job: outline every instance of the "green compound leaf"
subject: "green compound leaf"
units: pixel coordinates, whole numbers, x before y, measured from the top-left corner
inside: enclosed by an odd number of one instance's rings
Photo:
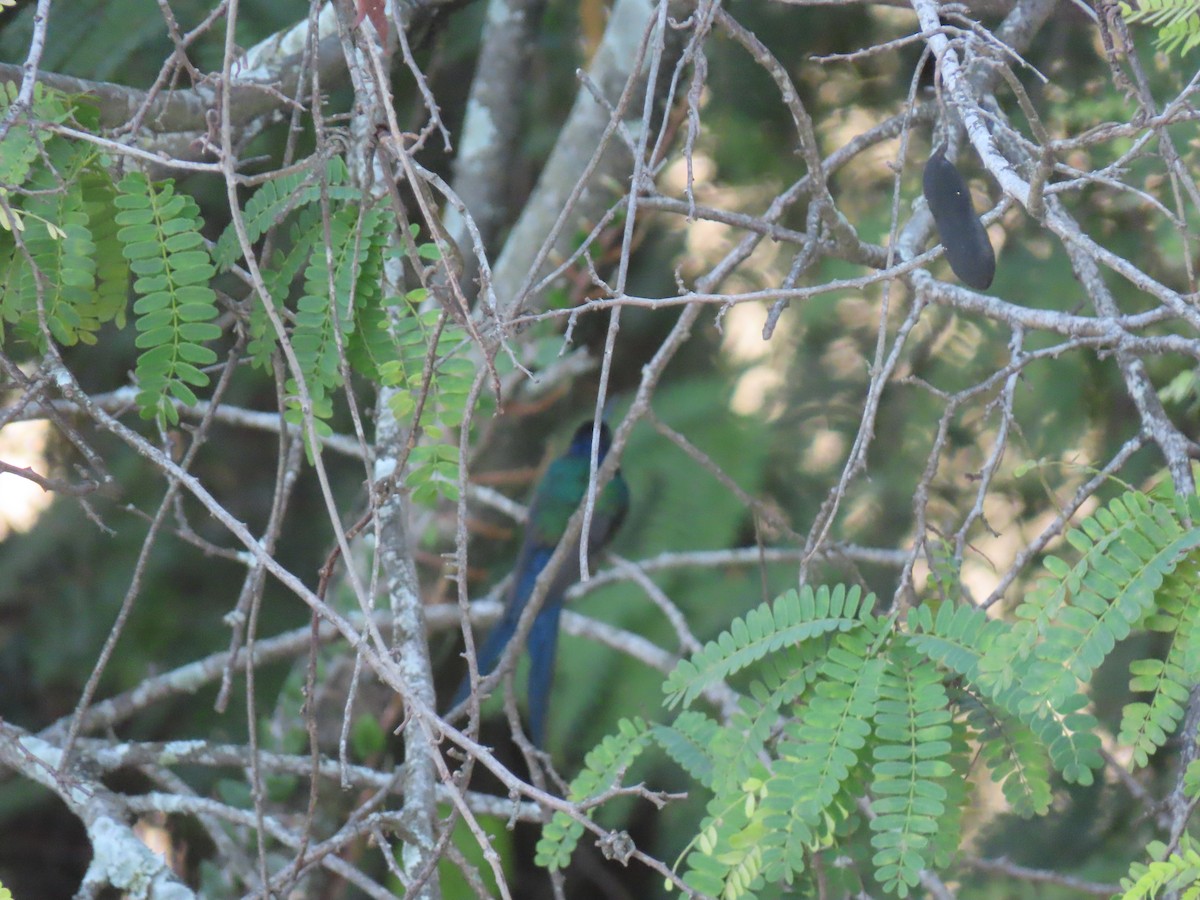
[[[1121,880],[1122,893],[1119,900],[1150,900],[1171,891],[1184,898],[1195,898],[1200,887],[1200,855],[1195,840],[1185,833],[1180,840],[1178,850],[1170,854],[1166,845],[1158,841],[1149,842],[1147,849],[1151,863],[1136,862],[1131,865],[1128,876]]]
[[[198,206],[190,197],[175,193],[172,180],[153,185],[141,172],[130,172],[120,183],[113,203],[118,209],[116,239],[134,272],[139,275],[133,286],[139,298],[134,305],[137,347],[145,351],[139,356],[136,371],[139,387],[137,402],[142,418],[156,418],[162,425],[179,423],[176,401],[190,407],[199,401],[190,386],[202,388],[209,384],[209,376],[197,367],[217,362],[217,354],[203,343],[217,339],[222,332],[213,322],[217,317],[216,294],[207,284],[215,272],[200,233],[201,220]]]
[[[1096,720],[1089,714],[1080,711],[1087,705],[1087,698],[1077,692],[1069,695],[1057,708],[1023,688],[1020,675],[1029,669],[1020,659],[1014,660],[1015,676],[1010,678],[998,678],[992,669],[985,669],[984,661],[1000,647],[1006,647],[1015,627],[1001,621],[988,619],[984,612],[968,605],[942,604],[935,617],[929,606],[923,605],[910,611],[906,641],[923,654],[961,676],[1002,713],[1015,718],[1036,735],[1038,746],[1048,750],[1052,764],[1070,781],[1090,785],[1095,771],[1102,766]],[[1037,760],[1022,757],[1022,767],[1036,767]],[[1008,773],[997,775],[993,777],[1005,778],[1006,794]]]
[[[0,318],[8,327],[0,336],[2,343],[8,332],[41,353],[48,337],[61,345],[94,344],[101,324],[123,315],[128,267],[112,240],[112,199],[115,188],[91,147],[43,132],[36,138],[43,150],[32,162],[8,165],[9,174],[23,179],[27,192],[15,193],[0,187],[10,212],[0,215]],[[13,161],[9,154],[20,154],[19,147],[10,146],[10,138],[20,144],[23,126],[17,125],[0,146],[0,168]],[[25,250],[18,249],[12,229],[20,231]],[[41,329],[39,310],[44,311],[47,333]]]
[[[762,842],[764,875],[769,880],[788,879],[804,870],[806,852],[824,845],[848,812],[843,797],[852,789],[874,720],[885,660],[874,655],[862,632],[839,634],[819,672],[821,676],[809,701],[795,720],[787,724],[777,750],[779,759],[765,785],[759,817],[766,831]]]
[[[299,366],[299,375],[303,380],[312,403],[314,419],[323,420],[332,416],[332,395],[343,382],[342,364],[343,354],[356,325],[355,304],[373,302],[378,295],[378,285],[373,286],[363,272],[374,271],[372,257],[377,256],[380,245],[375,239],[385,220],[379,209],[361,213],[357,207],[346,206],[331,215],[329,221],[329,245],[315,244],[304,271],[304,293],[297,303],[292,343]],[[285,419],[297,425],[303,421],[298,385],[291,379],[288,386],[289,398]]]
[[[840,585],[831,590],[823,585],[817,592],[807,586],[800,594],[793,590],[780,596],[771,605],[763,604],[742,618],[734,619],[729,629],[691,658],[680,663],[664,685],[670,707],[680,704],[688,705],[708,687],[779,649],[833,632],[847,631],[861,625],[874,603],[874,595],[864,597],[857,586],[847,589]]]
[[[375,338],[365,340],[362,345],[383,384],[392,389],[388,393],[388,407],[399,420],[411,418],[421,405],[423,421],[437,424],[424,430],[427,443],[416,449],[410,457],[406,480],[416,503],[432,506],[441,498],[456,500],[459,465],[458,445],[445,431],[462,423],[468,396],[477,373],[475,365],[460,353],[467,340],[465,330],[436,309],[421,310],[418,306],[426,291],[418,288],[402,298],[385,300],[383,305],[393,310],[389,315],[379,319]]]
[[[1145,767],[1155,752],[1164,745],[1182,721],[1190,690],[1200,681],[1200,554],[1194,551],[1185,555],[1167,576],[1156,596],[1156,610],[1146,621],[1147,629],[1174,635],[1165,659],[1155,658],[1135,661],[1130,664],[1130,691],[1149,693],[1148,702],[1138,700],[1124,707],[1118,741],[1132,747],[1134,763]]]
[[[279,224],[292,212],[306,206],[319,203],[322,195],[321,179],[325,180],[325,196],[331,201],[355,201],[361,199],[361,191],[348,184],[349,176],[345,161],[340,157],[332,157],[324,166],[312,170],[274,178],[261,185],[249,200],[242,211],[244,226],[251,244],[257,242],[270,229]],[[243,255],[235,226],[232,222],[218,239],[213,256],[214,263],[222,271],[229,269]]]
[[[1156,47],[1166,54],[1177,53],[1181,56],[1200,45],[1200,21],[1197,17],[1200,7],[1198,0],[1139,0],[1136,10],[1130,3],[1122,2],[1118,5],[1122,15],[1128,22],[1147,24],[1157,29]]]
[[[920,872],[930,864],[932,852],[931,842],[944,812],[948,793],[944,783],[954,772],[947,758],[951,751],[951,730],[948,699],[938,667],[899,644],[889,656],[880,681],[876,713],[872,792],[875,817],[870,823],[876,876],[886,890],[904,898],[919,882]]]
[[[643,719],[620,719],[616,733],[607,737],[586,756],[584,767],[571,783],[568,799],[575,803],[580,803],[597,794],[617,786],[621,777],[648,746],[650,738],[649,727]],[[583,824],[576,819],[558,811],[545,826],[537,846],[536,861],[538,865],[554,870],[566,868],[584,830]]]

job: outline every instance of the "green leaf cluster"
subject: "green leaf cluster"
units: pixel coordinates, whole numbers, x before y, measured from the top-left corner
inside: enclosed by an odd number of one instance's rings
[[[1125,2],[1119,3],[1122,16],[1131,24],[1142,23],[1156,28],[1158,32],[1156,46],[1166,54],[1178,52],[1181,56],[1200,45],[1200,2],[1196,0],[1139,0],[1136,8]]]
[[[332,157],[321,165],[266,181],[247,199],[240,216],[242,231],[253,253],[262,241],[261,259],[257,261],[267,296],[255,291],[248,314],[248,350],[253,365],[269,372],[281,336],[290,340],[299,369],[288,378],[286,420],[299,425],[306,417],[302,397],[306,392],[317,434],[330,435],[335,396],[353,369],[372,379],[379,374],[373,350],[383,352],[380,343],[383,251],[388,240],[388,217],[382,207],[362,205],[362,192],[349,183],[349,172],[341,157]],[[215,244],[214,261],[220,269],[229,269],[246,257],[237,221],[231,222]]]
[[[101,325],[114,320],[123,325],[129,274],[117,236],[112,211],[116,190],[106,166],[107,160],[90,145],[70,140],[48,130],[48,126],[67,123],[81,127],[96,127],[96,109],[85,99],[53,91],[36,84],[31,108],[18,118],[0,143],[0,322],[0,346],[11,341],[39,355],[51,340],[65,346],[95,343]],[[16,84],[0,84],[0,116],[16,101]]]
[[[198,401],[192,388],[207,386],[210,377],[200,368],[215,363],[218,356],[205,344],[218,338],[216,296],[209,283],[215,272],[202,236],[199,208],[190,197],[175,192],[172,181],[154,184],[141,172],[131,172],[117,185],[108,173],[108,160],[87,143],[68,139],[48,128],[64,121],[95,131],[96,110],[85,102],[38,86],[32,108],[14,124],[0,144],[0,317],[16,339],[40,354],[51,339],[64,346],[96,343],[100,327],[110,321],[124,328],[130,281],[137,299],[133,310],[138,334],[137,403],[142,416],[175,425],[179,419],[176,403],[192,406]],[[14,85],[0,86],[0,103],[6,109],[16,98]]]
[[[1200,895],[1200,853],[1193,838],[1185,833],[1181,838],[1178,849],[1168,853],[1168,847],[1159,841],[1151,842],[1148,848],[1151,862],[1147,864],[1135,863],[1131,866],[1129,876],[1121,880],[1121,887],[1125,890],[1120,896],[1121,900],[1148,900],[1168,892],[1174,892],[1186,900],[1196,900]]]
[[[335,156],[329,159],[323,170],[318,168],[282,176],[264,182],[247,201],[242,210],[242,219],[248,241],[253,245],[293,213],[305,207],[315,207],[320,201],[323,194],[331,202],[355,202],[361,193],[349,184],[349,173],[343,158]],[[214,263],[223,271],[228,270],[243,256],[236,225],[231,223],[218,239],[213,253]]]
[[[874,612],[874,598],[843,586],[791,591],[735,620],[719,637],[676,666],[664,684],[668,708],[683,708],[673,722],[627,735],[622,748],[648,736],[713,796],[685,858],[684,880],[697,891],[725,898],[752,896],[769,884],[802,884],[802,892],[813,888],[812,857],[835,852],[888,892],[901,897],[920,892],[921,873],[953,863],[971,767],[976,760],[1001,787],[1014,812],[1024,816],[1043,815],[1051,808],[1053,771],[1072,784],[1089,785],[1102,764],[1097,724],[1082,688],[1118,642],[1134,631],[1158,631],[1174,638],[1164,659],[1139,660],[1131,666],[1132,688],[1151,695],[1125,708],[1120,740],[1133,748],[1135,762],[1143,766],[1177,728],[1189,690],[1200,681],[1198,558],[1200,503],[1129,491],[1065,534],[1077,561],[1048,557],[1044,576],[1018,607],[1012,621],[994,618],[968,603],[941,599],[957,579],[945,571],[929,583],[934,598],[899,615]],[[580,833],[564,820],[544,835],[543,862],[561,868]],[[610,785],[617,744],[581,776],[589,791]],[[1165,884],[1183,864],[1162,861],[1132,873],[1130,884]],[[703,697],[727,710],[720,720],[692,706]]]
[[[361,192],[349,183],[349,173],[342,158],[334,157],[321,167],[264,182],[246,201],[241,216],[246,239],[252,247],[271,247],[259,264],[267,295],[264,303],[256,294],[248,314],[248,351],[254,365],[268,371],[283,330],[293,347],[300,372],[288,380],[286,420],[298,424],[304,420],[300,384],[307,390],[317,434],[330,434],[336,394],[354,372],[391,389],[390,408],[395,417],[408,420],[420,410],[424,438],[411,452],[406,480],[417,503],[432,503],[442,496],[457,497],[458,449],[448,430],[461,424],[475,368],[460,352],[467,336],[460,326],[443,321],[439,311],[421,309],[428,292],[419,287],[398,298],[384,298],[382,289],[385,252],[393,226],[390,214],[383,206],[363,206]],[[214,262],[224,270],[244,259],[242,240],[233,222],[215,243]],[[436,246],[423,242],[416,247],[420,258],[437,259]],[[416,238],[419,228],[413,224],[410,234]]]
[[[118,240],[135,276],[137,347],[142,350],[137,363],[138,394],[136,399],[142,416],[177,425],[180,417],[174,401],[193,407],[198,400],[191,388],[208,386],[209,376],[198,367],[215,364],[218,355],[204,343],[220,338],[221,330],[214,322],[217,316],[216,296],[209,283],[215,271],[200,231],[200,209],[191,197],[175,192],[172,180],[153,185],[142,172],[131,172],[120,182],[114,204],[118,210],[115,219]]]
[[[324,434],[330,431],[325,423],[333,414],[332,400],[334,391],[345,383],[341,360],[360,323],[357,306],[378,305],[381,292],[380,276],[382,250],[385,242],[384,217],[379,210],[367,211],[353,205],[346,205],[333,212],[328,221],[328,241],[311,239],[313,247],[304,270],[302,293],[297,302],[291,339],[302,378],[312,403],[312,413]],[[303,421],[298,382],[294,377],[288,383],[288,408],[284,418],[297,424]],[[324,232],[324,223],[319,218],[315,227]]]
[[[1165,660],[1149,659],[1133,663],[1131,689],[1153,694],[1149,703],[1135,702],[1124,709],[1119,739],[1132,747],[1136,763],[1143,766],[1174,730],[1182,715],[1182,701],[1200,677],[1200,662],[1195,648],[1197,564],[1195,552],[1200,543],[1200,528],[1193,525],[1200,510],[1198,498],[1161,500],[1133,490],[1117,498],[1065,535],[1081,556],[1073,566],[1052,555],[1043,561],[1047,574],[1016,610],[1016,622],[986,653],[981,666],[1003,688],[1022,691],[1021,709],[1055,710],[1064,717],[1078,716],[1084,701],[1078,694],[1079,683],[1088,681],[1116,643],[1138,629],[1175,635]]]
[[[649,744],[649,726],[641,719],[622,719],[618,724],[617,733],[607,737],[587,754],[584,768],[571,783],[568,798],[574,804],[584,804],[596,795],[617,786],[622,776]],[[551,869],[565,868],[584,831],[583,822],[563,812],[557,812],[544,827],[542,836],[537,845],[536,860],[538,864]]]
[[[381,279],[391,220],[384,207],[365,205],[340,156],[265,182],[248,197],[237,223],[231,223],[212,246],[205,242],[199,206],[170,180],[158,183],[133,170],[116,185],[108,173],[108,160],[87,144],[62,137],[47,128],[63,121],[96,131],[96,110],[84,101],[38,87],[31,109],[10,128],[0,147],[0,318],[5,325],[0,344],[14,338],[37,355],[51,339],[65,346],[95,343],[100,326],[111,321],[124,328],[130,282],[135,296],[137,403],[142,416],[170,426],[179,422],[179,406],[195,406],[218,356],[208,344],[221,337],[213,278],[255,254],[265,291],[255,291],[243,311],[250,363],[269,373],[281,338],[290,340],[297,366],[286,383],[287,421],[300,424],[305,416],[302,399],[306,394],[318,434],[330,435],[336,395],[354,372],[392,388],[392,412],[402,418],[422,412],[424,438],[411,455],[407,478],[418,503],[457,495],[458,447],[448,432],[462,423],[475,368],[460,352],[467,339],[462,328],[421,307],[424,289],[384,302]],[[16,85],[0,86],[0,113],[16,99]],[[437,260],[437,247],[425,242],[416,247],[420,259]]]
[[[409,458],[406,479],[413,501],[423,505],[432,505],[441,497],[458,500],[459,445],[450,440],[449,429],[458,427],[463,421],[468,398],[476,373],[475,365],[460,352],[467,340],[465,330],[439,309],[421,308],[429,292],[420,287],[386,303],[398,314],[383,324],[391,342],[389,358],[378,367],[381,384],[393,389],[389,395],[389,409],[399,419],[412,418],[420,410],[424,425],[422,442],[413,448]],[[434,244],[424,243],[417,248],[425,256],[437,252]]]
[[[248,311],[248,351],[253,365],[268,372],[282,332],[292,342],[319,435],[332,433],[327,421],[333,414],[333,394],[343,384],[342,353],[361,372],[372,378],[375,372],[361,344],[370,342],[378,325],[382,258],[387,232],[382,211],[360,209],[361,191],[352,185],[344,159],[335,155],[320,165],[263,182],[245,202],[240,215],[243,232],[252,252],[263,242],[259,266],[267,296],[254,295]],[[216,242],[212,258],[220,271],[229,270],[245,258],[237,223],[231,222]],[[294,374],[287,384],[289,403],[285,416],[292,424],[303,421],[299,384]]]

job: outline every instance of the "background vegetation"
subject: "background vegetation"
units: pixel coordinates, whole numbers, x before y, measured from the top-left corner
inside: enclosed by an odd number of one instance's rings
[[[712,896],[1148,897],[1195,883],[1200,863],[1187,832],[1196,794],[1196,520],[1198,310],[1193,235],[1200,215],[1193,55],[1109,2],[858,3],[480,0],[321,5],[21,0],[0,13],[0,506],[0,884],[15,896],[593,897]],[[628,520],[565,616],[545,755],[520,732],[522,669],[468,716],[439,720],[464,670],[465,624],[494,621],[532,483],[579,423],[606,410],[617,439],[597,481],[621,467],[634,497]],[[984,292],[961,287],[942,258],[920,187],[923,163],[944,142],[967,179],[997,255],[996,281]]]

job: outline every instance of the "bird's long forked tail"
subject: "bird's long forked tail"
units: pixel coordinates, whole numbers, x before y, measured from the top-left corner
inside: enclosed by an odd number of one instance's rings
[[[521,616],[532,594],[537,580],[553,552],[553,548],[538,549],[526,547],[519,562],[521,572],[508,597],[501,617],[477,651],[476,658],[479,677],[484,678],[495,670],[516,633]],[[556,629],[562,602],[561,592],[552,588],[532,626],[528,642],[532,648],[534,632],[538,630],[538,624],[546,615],[552,615]],[[459,706],[470,694],[471,682],[469,672],[459,684],[451,704],[452,708]],[[556,635],[549,645],[549,665],[552,672]]]

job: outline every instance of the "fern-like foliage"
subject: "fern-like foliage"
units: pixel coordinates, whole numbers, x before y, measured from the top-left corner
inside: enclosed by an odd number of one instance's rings
[[[305,207],[317,207],[323,192],[327,200],[343,203],[358,201],[361,195],[360,191],[349,184],[349,173],[343,158],[334,155],[323,167],[317,167],[307,172],[296,173],[272,179],[260,186],[246,203],[242,211],[243,222],[249,240],[252,244],[258,241],[272,228],[280,224],[293,212]],[[218,239],[213,255],[214,262],[222,271],[230,268],[242,255],[236,227],[232,222]]]
[[[298,425],[303,419],[301,382],[311,402],[317,434],[331,434],[330,420],[348,372],[355,372],[391,390],[390,411],[399,419],[412,419],[420,410],[422,439],[409,456],[406,479],[416,503],[431,504],[443,497],[457,498],[458,440],[449,431],[461,424],[476,367],[460,351],[467,336],[456,323],[442,323],[439,311],[421,309],[427,292],[418,288],[401,297],[382,297],[384,253],[395,225],[385,207],[363,205],[361,192],[350,184],[346,164],[338,157],[322,164],[263,183],[245,203],[241,217],[250,244],[274,234],[270,256],[260,264],[267,297],[255,297],[248,313],[248,352],[253,365],[269,372],[281,335],[291,342],[299,368],[288,381],[286,419]],[[220,268],[233,267],[243,256],[243,247],[232,224],[217,241],[213,257]],[[420,258],[436,260],[437,250],[431,242],[416,245]],[[416,239],[419,228],[413,224],[410,236]]]
[[[921,871],[931,863],[931,841],[946,810],[947,789],[943,783],[955,772],[947,759],[951,751],[951,713],[941,674],[935,664],[918,656],[912,648],[900,643],[888,655],[880,684],[874,728],[877,739],[873,753],[871,793],[875,798],[872,807],[876,817],[871,820],[872,844],[878,851],[873,859],[877,876],[887,890],[903,897],[918,884]]]
[[[736,620],[728,631],[677,667],[664,686],[670,706],[691,702],[717,681],[751,668],[755,677],[726,726],[692,710],[683,711],[671,726],[656,726],[653,737],[682,765],[713,790],[706,817],[686,854],[685,882],[700,892],[728,897],[747,895],[766,881],[790,881],[805,869],[805,855],[832,844],[835,833],[854,815],[854,798],[862,793],[868,776],[869,740],[885,662],[878,652],[893,619],[871,614],[874,597],[841,586],[790,592]],[[786,711],[800,710],[794,718],[784,720]]]
[[[119,210],[116,218],[117,236],[132,271],[138,276],[133,288],[139,297],[134,306],[138,335],[135,344],[142,351],[136,369],[139,385],[137,401],[142,416],[174,425],[180,419],[173,399],[191,407],[198,401],[191,387],[205,387],[210,379],[199,367],[216,363],[216,352],[203,344],[220,337],[220,328],[212,322],[217,317],[216,296],[209,283],[215,271],[200,232],[199,208],[189,196],[176,193],[172,180],[154,185],[141,172],[131,172],[121,181],[114,203]]]
[[[847,631],[861,624],[864,617],[869,616],[874,599],[872,595],[864,599],[858,587],[847,589],[840,585],[833,589],[822,587],[817,591],[787,592],[770,605],[764,604],[734,622],[715,642],[710,642],[690,660],[681,662],[670,676],[665,686],[669,706],[690,703],[710,685],[721,680],[778,650],[830,632]]]
[[[58,143],[47,153],[51,165],[38,168],[28,182],[29,187],[40,193],[27,197],[23,209],[29,226],[24,243],[33,264],[25,273],[26,297],[40,293],[48,327],[54,339],[64,346],[96,342],[95,334],[101,323],[94,302],[96,248],[82,190],[71,189],[55,190],[59,179],[69,185],[77,181],[88,164],[88,156],[72,145]]]
[[[1045,624],[1039,631],[1033,665],[1024,679],[1026,689],[1056,706],[1076,691],[1077,681],[1087,681],[1118,640],[1124,639],[1153,608],[1156,590],[1183,553],[1200,543],[1200,529],[1185,528],[1167,505],[1154,503],[1142,494],[1132,493],[1114,501],[1067,533],[1067,539],[1081,554],[1080,561],[1068,571],[1063,567],[1037,591],[1017,609],[1018,618]]]
[[[618,732],[607,737],[585,757],[584,768],[571,783],[568,799],[575,803],[584,803],[592,796],[616,786],[619,778],[649,745],[649,726],[641,719],[622,719],[618,724]],[[582,822],[559,811],[544,828],[537,846],[536,859],[538,864],[553,869],[565,868],[584,830]]]
[[[423,419],[437,423],[425,427],[424,440],[410,454],[406,483],[412,491],[412,499],[419,504],[431,505],[441,496],[457,501],[458,445],[448,438],[447,429],[457,427],[463,421],[467,398],[476,374],[474,364],[460,352],[466,341],[465,330],[436,309],[421,309],[428,292],[419,288],[385,302],[394,315],[378,321],[373,331],[386,337],[386,342],[364,342],[364,351],[377,366],[381,383],[393,389],[389,405],[391,413],[399,419],[411,418],[421,408]],[[424,255],[436,254],[436,245],[428,243],[418,245]]]
[[[1006,733],[1011,739],[984,755],[984,761],[991,764],[992,777],[1003,784],[1006,796],[1029,796],[1016,807],[1020,813],[1045,812],[1041,798],[1049,793],[1048,780],[1037,773],[1046,771],[1045,754],[1067,780],[1087,784],[1092,780],[1092,770],[1101,765],[1095,719],[1079,710],[1087,703],[1082,694],[1073,694],[1060,710],[1035,704],[1020,684],[999,680],[981,668],[982,659],[998,643],[1007,643],[1012,628],[1005,623],[987,618],[980,610],[964,605],[942,604],[935,616],[926,604],[910,612],[908,642],[929,657],[963,678],[966,684],[976,690],[998,724],[1015,719],[1033,734],[1034,741],[1022,740],[1011,723]],[[986,734],[994,729],[982,725],[979,732]],[[980,725],[977,713],[973,723]]]
[[[664,683],[665,706],[679,710],[673,722],[635,733],[639,742],[647,735],[709,793],[705,816],[679,861],[685,883],[698,892],[731,900],[790,884],[800,897],[818,892],[813,860],[820,857],[823,884],[836,877],[850,893],[878,889],[902,897],[917,892],[924,872],[953,864],[973,766],[980,765],[1000,785],[1013,811],[1024,816],[1046,814],[1052,803],[1052,772],[1073,783],[1089,785],[1102,764],[1098,728],[1083,689],[1118,641],[1137,630],[1156,630],[1173,638],[1165,658],[1134,662],[1132,687],[1151,696],[1126,708],[1120,738],[1143,765],[1178,727],[1189,690],[1200,681],[1200,549],[1200,499],[1130,492],[1114,499],[1065,535],[1076,560],[1046,559],[1044,576],[1020,604],[1012,621],[992,617],[960,599],[948,557],[939,564],[945,571],[929,584],[931,599],[898,616],[873,613],[874,598],[843,587],[794,590],[734,620],[725,632],[675,668]],[[1166,889],[1200,892],[1200,860],[1186,844],[1177,854],[1131,870],[1127,897],[1150,897]],[[563,821],[545,858],[561,867],[571,847]],[[1200,793],[1200,762],[1189,768],[1184,784],[1191,794]],[[722,719],[696,708],[706,696],[720,702]],[[618,761],[621,744],[608,747],[602,761]],[[728,701],[733,683],[742,690]]]
[[[24,184],[39,154],[35,131],[36,120],[55,119],[59,117],[56,113],[65,115],[66,107],[57,97],[48,98],[43,85],[37,84],[35,88],[34,123],[17,122],[11,126],[0,147],[0,184],[12,187]],[[9,82],[0,84],[0,109],[7,110],[17,97],[19,85]],[[6,220],[5,230],[12,230],[15,224]]]
[[[870,614],[871,598],[863,602],[843,589],[806,590],[757,609],[676,669],[665,684],[669,703],[697,698],[708,685],[753,665],[765,676],[754,680],[733,721],[726,727],[690,709],[652,733],[669,754],[715,793],[688,855],[686,882],[701,891],[729,898],[752,895],[762,884],[805,880],[812,855],[830,848],[851,849],[860,830],[869,836],[871,873],[883,889],[903,897],[913,892],[923,870],[951,862],[957,847],[958,822],[965,800],[972,741],[985,745],[980,756],[1020,813],[1031,814],[1048,809],[1050,762],[1073,780],[1086,782],[1100,762],[1093,718],[1080,712],[1082,695],[1071,695],[1059,711],[1033,701],[1019,683],[1004,685],[980,670],[981,655],[1012,628],[965,604],[922,605],[911,611],[902,629],[893,617]],[[786,655],[788,674],[773,663]],[[858,806],[866,798],[866,818]]]
[[[113,213],[113,204],[116,189],[107,171],[95,166],[83,171],[80,181],[84,202],[83,209],[87,216],[94,246],[95,279],[92,300],[95,318],[98,323],[114,321],[118,328],[125,328],[131,271],[124,257],[118,236],[119,226]]]
[[[699,711],[686,710],[677,718],[675,728],[657,725],[653,729],[655,738],[671,758],[683,768],[694,779],[706,788],[713,789],[719,777],[716,764],[718,756],[711,746],[722,732],[718,723]]]
[[[1045,562],[1050,573],[1016,610],[1018,623],[1007,635],[989,645],[980,662],[980,670],[1004,686],[1020,676],[1019,690],[1025,694],[1017,702],[1024,714],[1054,710],[1063,715],[1075,715],[1084,704],[1078,693],[1078,683],[1087,681],[1116,643],[1135,629],[1154,629],[1178,634],[1166,661],[1149,660],[1135,664],[1133,690],[1154,692],[1151,704],[1133,704],[1125,713],[1120,735],[1133,746],[1135,758],[1142,765],[1174,729],[1181,716],[1180,700],[1200,678],[1194,647],[1197,575],[1194,556],[1200,543],[1200,529],[1194,525],[1200,508],[1197,498],[1160,500],[1139,492],[1129,492],[1117,498],[1066,534],[1067,541],[1081,554],[1074,566],[1052,557]]]
[[[282,340],[290,342],[297,365],[286,385],[288,422],[299,423],[304,417],[300,398],[307,393],[318,434],[328,434],[338,395],[352,371],[392,389],[394,414],[411,419],[420,408],[422,440],[411,455],[406,476],[418,503],[455,495],[459,468],[457,437],[451,433],[462,421],[476,367],[459,352],[467,337],[456,323],[438,325],[439,313],[421,310],[424,290],[385,300],[382,289],[384,253],[395,226],[386,208],[365,204],[341,157],[314,158],[313,164],[264,183],[249,195],[238,218],[242,231],[228,226],[211,252],[203,238],[198,206],[169,181],[157,185],[135,172],[116,185],[107,173],[108,161],[87,144],[71,141],[40,128],[44,123],[69,122],[91,132],[98,129],[97,110],[87,102],[37,87],[32,110],[9,129],[0,149],[0,343],[15,341],[39,354],[50,340],[66,345],[93,343],[101,326],[110,321],[124,328],[130,283],[136,298],[132,317],[137,330],[137,402],[143,416],[169,425],[178,422],[178,407],[197,403],[196,391],[210,383],[205,369],[218,361],[210,343],[220,337],[213,276],[242,262],[249,246],[256,253],[266,292],[256,291],[241,311],[251,363],[270,374]],[[14,100],[16,87],[0,85],[0,113]],[[436,246],[421,242],[418,256],[436,261]]]
[[[932,538],[927,541],[926,553],[929,572],[927,579],[927,588],[930,596],[944,600],[957,601],[962,597],[961,570],[954,556],[954,545],[945,539]]]
[[[1125,2],[1120,3],[1121,13],[1128,22],[1146,24],[1158,29],[1157,47],[1167,54],[1177,52],[1181,55],[1200,45],[1200,0],[1138,0],[1136,8]]]
[[[1134,661],[1130,667],[1132,691],[1150,693],[1149,702],[1136,701],[1124,708],[1118,741],[1132,748],[1135,765],[1145,766],[1153,754],[1163,746],[1182,720],[1189,692],[1200,678],[1200,605],[1196,600],[1200,587],[1197,552],[1191,552],[1184,557],[1176,568],[1165,577],[1163,587],[1158,593],[1157,611],[1145,623],[1147,630],[1174,635],[1165,659],[1154,658]]]
[[[100,155],[90,146],[47,132],[43,124],[68,122],[87,129],[97,125],[97,111],[89,102],[37,86],[31,111],[11,127],[0,147],[0,316],[7,334],[40,353],[49,339],[66,346],[95,343],[97,330],[106,322],[124,317],[129,270],[116,241],[112,211],[115,188]],[[0,85],[0,113],[15,99],[16,84]]]
[[[1043,815],[1049,811],[1052,798],[1048,755],[1031,728],[1015,716],[982,701],[965,690],[956,702],[963,711],[972,736],[978,745],[980,757],[995,782],[1001,784],[1005,799],[1019,816]]]
[[[323,239],[319,207],[308,207],[299,213],[289,229],[290,246],[285,250],[276,249],[270,266],[263,269],[263,275],[268,294],[266,299],[278,320],[283,321],[282,311],[291,293],[293,282],[306,266],[313,249]],[[270,372],[272,357],[278,345],[278,336],[264,303],[254,303],[249,312],[249,337],[247,349],[252,363],[261,370]]]
[[[937,827],[930,836],[930,846],[926,856],[930,868],[945,869],[953,864],[959,854],[964,815],[971,806],[971,792],[975,789],[969,777],[972,764],[977,757],[978,745],[963,716],[953,714],[949,720],[949,751],[941,758],[950,768],[951,774],[935,782],[946,791],[943,813],[937,818]],[[951,713],[961,708],[951,695]],[[948,696],[953,694],[953,682],[947,686]]]
[[[354,303],[378,302],[380,291],[378,276],[378,259],[382,251],[382,225],[385,219],[379,210],[363,211],[349,204],[335,212],[329,219],[329,243],[314,244],[304,275],[304,292],[297,304],[292,342],[320,432],[332,433],[325,422],[332,414],[332,392],[344,382],[341,362],[356,323]],[[290,405],[284,417],[298,424],[303,418],[297,399],[299,392],[297,382],[289,382]]]
[[[1200,895],[1200,850],[1193,839],[1185,833],[1181,838],[1179,848],[1174,852],[1168,853],[1168,847],[1160,842],[1153,842],[1147,847],[1152,861],[1148,864],[1136,862],[1132,865],[1128,877],[1121,879],[1122,893],[1119,900],[1150,900],[1168,892],[1175,892],[1181,897],[1193,900]]]
[[[811,696],[796,719],[788,723],[778,748],[778,761],[762,788],[761,823],[770,832],[763,836],[763,866],[767,879],[787,881],[806,868],[805,851],[829,842],[833,828],[851,811],[841,795],[851,783],[852,774],[862,778],[866,771],[856,772],[870,756],[866,748],[879,697],[886,660],[872,653],[870,632],[841,634],[828,653]]]
[[[280,237],[269,259],[260,265],[268,296],[255,298],[249,312],[247,350],[254,365],[269,372],[282,327],[293,348],[300,369],[287,383],[288,403],[284,418],[296,425],[302,421],[300,381],[308,394],[318,435],[333,433],[327,421],[333,415],[335,392],[344,385],[347,364],[375,380],[379,373],[361,345],[377,341],[380,303],[382,257],[388,235],[388,217],[381,208],[362,206],[362,191],[350,184],[346,163],[336,156],[307,169],[267,181],[256,190],[241,209],[241,221],[252,246],[273,230]],[[217,242],[212,256],[219,269],[229,269],[244,256],[235,224],[230,223]],[[360,331],[369,316],[372,333],[364,337]]]

